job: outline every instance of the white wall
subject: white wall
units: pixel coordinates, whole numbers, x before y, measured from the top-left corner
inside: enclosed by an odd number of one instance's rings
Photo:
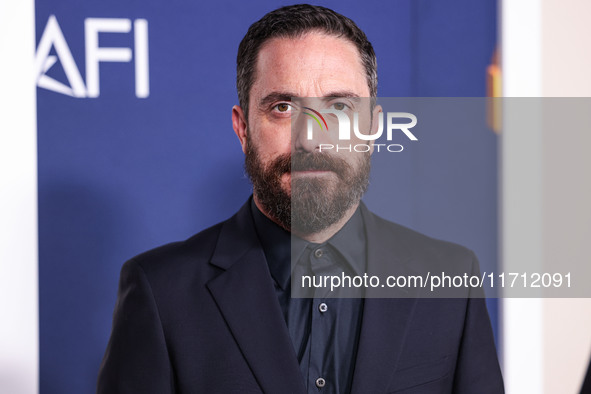
[[[38,311],[37,204],[36,90],[33,72],[33,63],[35,47],[34,22],[34,0],[1,0],[0,5],[0,231],[0,309],[2,316],[0,327],[0,393],[31,394],[38,392]]]
[[[586,151],[591,144],[591,133],[551,129],[545,124],[543,115],[534,121],[540,124],[526,130],[515,127],[510,114],[504,118],[501,155],[501,230],[503,268],[523,266],[523,260],[536,260],[541,268],[545,263],[563,260],[591,264],[587,246],[591,237],[591,156]],[[584,0],[532,0],[514,1],[502,1],[501,24],[503,95],[509,97],[591,97],[591,3]],[[591,355],[591,299],[505,299],[503,303],[503,323],[502,352],[507,393],[578,393]]]

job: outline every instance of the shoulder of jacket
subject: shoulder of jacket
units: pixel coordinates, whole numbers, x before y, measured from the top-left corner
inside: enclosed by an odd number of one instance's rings
[[[379,230],[390,234],[398,242],[402,242],[409,251],[413,254],[433,254],[442,257],[456,257],[466,259],[471,259],[475,258],[474,252],[470,249],[459,244],[435,238],[422,233],[402,225],[392,222],[372,213],[376,224]]]
[[[176,267],[184,266],[189,264],[194,265],[208,261],[211,257],[224,222],[222,222],[205,229],[183,241],[173,242],[157,247],[139,254],[127,261],[124,266],[138,265],[146,274],[158,273],[164,270],[170,270]]]

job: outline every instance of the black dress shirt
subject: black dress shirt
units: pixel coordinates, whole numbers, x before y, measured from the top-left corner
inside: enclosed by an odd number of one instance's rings
[[[339,232],[326,242],[321,244],[310,243],[292,235],[266,217],[252,201],[251,208],[257,234],[263,247],[271,275],[274,279],[276,292],[294,347],[305,383],[309,393],[350,393],[359,337],[363,307],[363,298],[339,298],[339,290],[331,291],[329,287],[319,287],[310,289],[309,298],[293,298],[291,290],[292,283],[291,279],[305,275],[363,275],[366,265],[365,229],[362,216],[359,209]]]

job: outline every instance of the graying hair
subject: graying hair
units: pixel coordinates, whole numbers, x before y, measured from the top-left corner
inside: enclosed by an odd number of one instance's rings
[[[377,62],[374,50],[363,31],[350,19],[328,8],[306,4],[300,4],[282,7],[267,14],[258,21],[252,24],[239,46],[237,58],[237,89],[239,102],[248,120],[248,116],[250,91],[256,77],[255,73],[256,69],[258,53],[265,42],[273,38],[296,38],[312,31],[318,31],[330,35],[347,39],[355,45],[359,52],[361,60],[366,72],[367,81],[371,97],[375,99],[377,95]]]

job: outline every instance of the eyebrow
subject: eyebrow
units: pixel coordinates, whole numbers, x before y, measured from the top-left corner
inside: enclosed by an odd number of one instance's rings
[[[331,92],[323,97],[327,99],[336,98],[349,98],[353,99],[361,97],[357,94],[351,91],[334,91],[336,92]]]
[[[282,91],[275,91],[270,93],[264,97],[259,101],[259,107],[264,108],[275,102],[280,101],[292,101],[292,98],[296,98],[301,97],[292,92]],[[360,97],[359,95],[351,91],[345,91],[338,91],[330,92],[322,97],[326,101],[335,98],[340,98],[359,99]]]
[[[264,108],[275,102],[280,101],[291,101],[291,98],[296,96],[291,92],[284,92],[276,91],[270,93],[264,97],[259,101],[259,108]]]

